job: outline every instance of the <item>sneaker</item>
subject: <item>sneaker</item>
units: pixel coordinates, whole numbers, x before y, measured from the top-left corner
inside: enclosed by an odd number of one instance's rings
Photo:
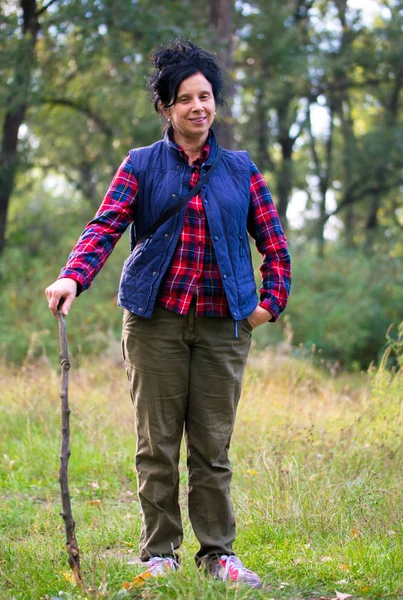
[[[151,557],[145,564],[148,568],[140,574],[134,577],[132,582],[123,584],[123,587],[128,590],[138,587],[142,587],[144,585],[148,578],[153,577],[164,576],[179,569],[179,564],[173,557]]]
[[[244,583],[252,588],[262,588],[262,583],[258,575],[254,572],[246,568],[240,560],[235,555],[229,556],[223,555],[214,561],[213,561],[210,567],[210,574],[215,577],[224,581],[229,580],[236,583]]]
[[[170,572],[175,571],[179,569],[179,564],[174,558],[170,557],[157,557],[159,556],[151,558],[145,563],[147,567],[146,571],[143,572],[142,575],[148,574],[148,576],[162,576],[166,575]]]

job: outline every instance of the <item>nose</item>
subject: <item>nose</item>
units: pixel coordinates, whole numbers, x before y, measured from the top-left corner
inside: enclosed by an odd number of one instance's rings
[[[197,98],[196,98],[193,103],[193,107],[192,107],[194,111],[198,112],[202,112],[204,109],[202,102]]]

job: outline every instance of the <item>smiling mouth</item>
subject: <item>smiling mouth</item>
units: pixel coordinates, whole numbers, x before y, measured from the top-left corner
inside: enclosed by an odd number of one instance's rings
[[[205,121],[207,117],[206,116],[202,116],[204,117],[192,118],[190,120],[191,122],[196,124],[200,124],[204,122]]]

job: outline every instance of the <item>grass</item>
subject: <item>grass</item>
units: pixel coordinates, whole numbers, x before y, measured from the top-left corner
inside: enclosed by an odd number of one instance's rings
[[[186,472],[184,455],[181,462],[181,503],[185,517],[185,541],[182,551],[182,571],[165,579],[149,582],[140,590],[126,593],[121,586],[141,571],[141,566],[127,562],[136,557],[140,522],[134,467],[135,440],[133,435],[132,410],[122,365],[111,357],[88,359],[72,371],[70,387],[71,431],[70,488],[86,586],[97,590],[97,598],[187,598],[191,599],[314,598],[336,598],[336,592],[352,594],[356,598],[403,598],[403,527],[402,372],[388,373],[382,366],[378,372],[352,376],[318,369],[311,360],[300,360],[268,350],[250,357],[231,453],[234,472],[232,491],[238,526],[235,551],[249,567],[258,571],[265,583],[262,591],[231,587],[207,578],[197,572],[192,556],[198,547],[186,515]],[[72,581],[64,545],[64,526],[61,518],[58,476],[60,441],[59,373],[43,360],[18,370],[4,363],[0,367],[2,417],[0,421],[0,598],[21,600],[53,598],[79,599],[85,596]]]

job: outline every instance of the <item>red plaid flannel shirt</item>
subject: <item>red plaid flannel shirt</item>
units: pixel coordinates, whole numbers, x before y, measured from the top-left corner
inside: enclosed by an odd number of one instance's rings
[[[198,316],[220,317],[229,316],[230,312],[214,251],[201,195],[197,194],[187,204],[184,223],[172,261],[162,281],[157,299],[159,305],[180,314],[187,314],[192,298],[196,296],[196,312]],[[89,222],[69,256],[66,266],[61,271],[59,278],[68,277],[77,281],[80,292],[88,288],[95,276],[102,267],[118,240],[132,220],[138,189],[138,184],[127,156],[117,171],[100,207],[93,220]],[[290,262],[286,241],[275,206],[265,181],[255,165],[251,162],[250,173],[250,207],[248,219],[248,231],[254,240],[263,260],[260,270],[262,278],[260,290],[260,305],[271,313],[274,321],[285,307],[290,289]],[[200,165],[208,158],[210,148],[208,141],[199,158],[192,165],[191,188],[198,182]],[[177,145],[184,159],[188,162],[188,155]]]

